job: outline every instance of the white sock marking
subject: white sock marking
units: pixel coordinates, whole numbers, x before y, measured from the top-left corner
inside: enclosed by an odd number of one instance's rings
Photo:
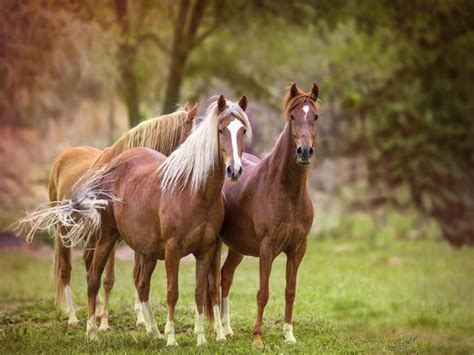
[[[226,339],[221,321],[220,309],[218,305],[214,305],[213,307],[214,323],[214,328],[216,332],[216,339],[217,341],[224,340]]]
[[[222,323],[224,330],[224,334],[226,335],[230,335],[232,336],[234,334],[232,329],[230,325],[230,311],[229,298],[225,296],[222,300]]]
[[[227,127],[229,130],[231,134],[231,138],[233,153],[234,165],[234,169],[237,167],[241,168],[241,160],[238,153],[237,140],[237,132],[239,131],[240,127],[244,126],[240,120],[236,119],[234,119],[229,123]]]
[[[146,327],[148,333],[154,336],[161,337],[161,335],[157,326],[150,303],[148,301],[146,302],[142,302],[141,304]]]
[[[285,323],[283,325],[283,330],[285,341],[289,343],[296,343],[296,340],[293,334],[293,327],[291,324]]]
[[[207,342],[205,337],[204,324],[204,314],[199,314],[196,308],[196,312],[195,323],[194,331],[197,335],[197,346],[205,345]]]
[[[165,334],[167,337],[167,346],[177,346],[178,344],[175,338],[175,332],[174,325],[174,321],[171,321],[168,314],[166,325],[165,328]]]

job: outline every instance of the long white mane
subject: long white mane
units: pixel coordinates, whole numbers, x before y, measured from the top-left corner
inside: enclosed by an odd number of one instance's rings
[[[219,114],[217,107],[217,102],[218,96],[211,98],[211,99],[203,121],[195,129],[189,136],[165,161],[158,170],[161,175],[161,185],[163,192],[171,192],[179,186],[181,190],[190,183],[192,193],[198,191],[206,182],[210,173],[214,170],[219,157],[218,130],[219,118],[233,115],[238,119],[246,126],[247,130],[246,136],[249,141],[251,138],[251,127],[247,115],[237,103],[226,100],[227,107]]]

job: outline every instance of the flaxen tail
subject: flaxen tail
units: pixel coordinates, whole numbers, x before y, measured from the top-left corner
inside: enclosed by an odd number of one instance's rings
[[[216,248],[211,264],[209,273],[207,279],[207,292],[206,296],[205,309],[206,315],[208,319],[211,324],[214,320],[213,299],[215,299],[216,304],[220,306],[220,298],[221,270],[221,250],[222,244],[218,239],[217,243]]]
[[[70,248],[82,243],[87,243],[94,236],[100,233],[101,225],[101,216],[100,212],[110,204],[116,200],[112,193],[102,188],[102,184],[107,176],[109,172],[105,167],[99,169],[93,170],[84,175],[73,187],[71,197],[60,201],[54,201],[40,206],[35,210],[27,215],[16,223],[14,227],[22,233],[26,238],[27,242],[31,242],[38,231],[55,231],[56,236],[64,246]]]

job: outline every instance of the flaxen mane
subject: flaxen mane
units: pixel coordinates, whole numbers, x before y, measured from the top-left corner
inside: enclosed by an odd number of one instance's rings
[[[217,108],[217,102],[218,96],[211,98],[210,103],[203,121],[190,135],[183,144],[168,157],[158,170],[162,177],[161,185],[164,192],[171,192],[180,185],[181,190],[190,183],[192,192],[198,191],[205,183],[209,175],[213,170],[217,161],[219,152],[218,139],[218,127],[220,119],[227,116],[232,115],[243,123],[247,130],[247,139],[251,139],[251,127],[247,115],[238,104],[227,100],[227,105],[223,112],[219,114]]]
[[[120,139],[102,153],[95,161],[92,165],[93,167],[98,162],[110,161],[114,157],[126,150],[137,147],[142,147],[152,149],[160,152],[168,156],[175,148],[182,138],[182,135],[188,115],[184,109],[180,108],[173,113],[146,120],[123,134]]]

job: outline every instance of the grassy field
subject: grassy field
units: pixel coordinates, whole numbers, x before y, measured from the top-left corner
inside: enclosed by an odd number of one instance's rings
[[[384,352],[407,353],[474,353],[474,251],[470,249],[454,250],[443,242],[423,241],[399,241],[370,247],[362,242],[311,241],[299,275],[299,281],[294,316],[295,337],[299,340],[296,345],[285,345],[282,336],[282,321],[284,306],[284,256],[275,261],[271,279],[271,297],[265,313],[264,331],[265,353],[343,353],[352,352],[377,353]],[[231,298],[232,325],[236,336],[224,343],[216,343],[207,326],[208,346],[197,349],[192,331],[194,316],[194,262],[184,261],[180,271],[180,297],[177,310],[177,338],[180,348],[166,349],[164,340],[149,339],[143,330],[135,330],[134,323],[131,262],[117,262],[116,284],[111,305],[111,332],[100,333],[101,340],[96,344],[85,339],[85,277],[81,259],[75,262],[73,276],[73,292],[79,310],[80,328],[68,329],[64,317],[53,304],[51,268],[50,262],[32,258],[20,253],[4,252],[0,254],[0,353],[13,353],[115,352],[126,353],[173,352],[197,353],[257,353],[263,350],[251,349],[251,335],[256,309],[255,297],[258,283],[257,259],[247,258],[237,271]],[[165,320],[165,284],[163,266],[160,262],[154,274],[152,289],[152,301],[159,328],[163,331]]]

